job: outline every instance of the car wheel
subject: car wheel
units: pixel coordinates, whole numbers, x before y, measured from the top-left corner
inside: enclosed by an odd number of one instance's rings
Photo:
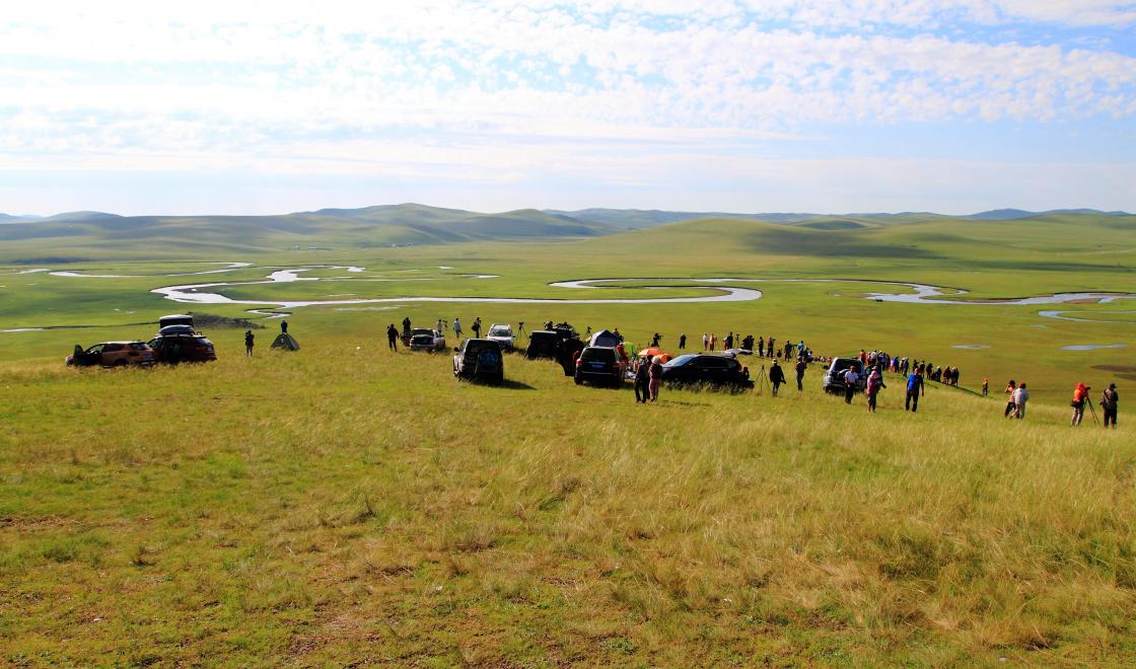
[[[583,379],[577,376],[578,377],[574,377],[574,381],[576,385],[582,385],[583,383]]]

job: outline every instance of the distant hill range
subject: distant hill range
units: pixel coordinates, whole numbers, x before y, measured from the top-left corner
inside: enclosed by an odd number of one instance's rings
[[[826,231],[841,231],[942,220],[977,221],[1002,221],[1059,216],[1125,217],[1125,212],[1106,212],[1089,209],[1075,209],[1034,212],[1016,209],[1002,209],[955,217],[927,212],[828,214],[802,213],[769,213],[687,212],[655,210],[593,208],[570,211],[525,209],[498,213],[483,213],[409,203],[349,209],[330,209],[270,216],[126,216],[94,211],[68,212],[46,217],[0,214],[0,242],[59,243],[142,249],[162,244],[177,244],[179,248],[272,250],[321,248],[327,245],[363,247],[399,246],[485,240],[577,238],[592,237],[700,219],[752,221]]]

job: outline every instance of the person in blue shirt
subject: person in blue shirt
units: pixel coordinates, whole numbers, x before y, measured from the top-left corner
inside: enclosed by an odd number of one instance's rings
[[[907,389],[905,403],[905,409],[913,412],[917,411],[919,399],[921,395],[925,394],[925,389],[924,380],[919,367],[907,376]]]

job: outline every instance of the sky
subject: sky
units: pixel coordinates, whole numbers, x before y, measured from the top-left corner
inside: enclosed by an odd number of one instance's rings
[[[1073,207],[1136,210],[1136,2],[1108,0],[585,0],[568,4],[557,0],[436,0],[389,2],[195,0],[191,2],[40,0],[7,4],[0,16],[0,212],[38,215],[86,208],[125,214],[260,214],[413,201],[483,211],[535,208],[633,207],[696,211],[809,212],[933,211],[960,214],[1001,207],[1042,209]]]

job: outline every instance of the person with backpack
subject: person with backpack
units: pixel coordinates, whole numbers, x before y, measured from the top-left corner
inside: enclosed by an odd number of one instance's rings
[[[1071,426],[1076,427],[1080,425],[1083,419],[1085,405],[1088,400],[1091,387],[1087,386],[1083,383],[1078,383],[1075,387],[1071,403],[1072,411]]]
[[[856,368],[853,366],[846,369],[841,377],[845,387],[845,400],[846,404],[851,404],[859,382],[859,374]]]
[[[775,359],[769,371],[769,380],[771,384],[773,396],[777,396],[781,384],[785,383],[786,379],[784,372],[778,362]]]
[[[1118,403],[1119,399],[1115,383],[1110,383],[1107,389],[1103,391],[1100,403],[1104,415],[1103,424],[1106,429],[1111,427],[1115,429],[1117,426]]]
[[[905,403],[905,411],[917,412],[918,403],[921,396],[925,394],[925,386],[921,370],[917,369],[907,377],[907,383]]]
[[[1014,398],[1014,394],[1017,388],[1016,380],[1010,379],[1004,393],[1008,396],[1006,405],[1004,409],[1004,417],[1008,418],[1011,417],[1015,407]]]
[[[795,366],[796,376],[796,381],[798,392],[803,392],[803,381],[808,364],[806,358],[803,354],[799,357]]]
[[[878,394],[882,388],[886,388],[879,366],[875,366],[872,370],[868,377],[866,385],[866,392],[868,399],[867,409],[870,414],[876,412]]]
[[[388,347],[391,351],[397,352],[397,342],[399,334],[398,331],[393,323],[390,323],[387,329]],[[404,321],[404,326],[406,322]]]

